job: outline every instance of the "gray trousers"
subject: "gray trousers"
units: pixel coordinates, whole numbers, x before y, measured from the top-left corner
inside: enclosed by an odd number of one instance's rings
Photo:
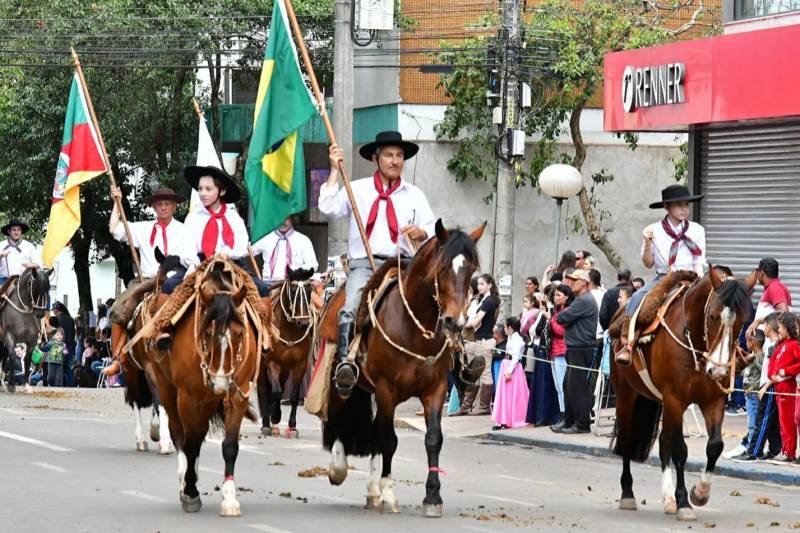
[[[363,289],[373,274],[373,271],[367,258],[351,260],[349,264],[349,272],[345,288],[346,297],[345,302],[339,313],[339,317],[340,323],[346,321],[354,322],[361,301]],[[378,268],[383,264],[382,260],[375,258],[375,263]]]

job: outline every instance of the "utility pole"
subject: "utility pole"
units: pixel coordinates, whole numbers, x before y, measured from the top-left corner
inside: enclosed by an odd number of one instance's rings
[[[353,44],[351,36],[351,13],[353,0],[335,0],[335,27],[333,97],[333,126],[339,147],[343,151],[345,168],[347,175],[352,177],[352,162],[355,155],[353,148],[353,101],[354,87]],[[328,256],[337,256],[347,253],[349,222],[347,218],[329,220]]]
[[[502,24],[500,38],[501,47],[500,60],[500,91],[502,99],[501,115],[494,120],[499,124],[500,143],[498,145],[498,159],[496,201],[496,217],[493,270],[495,279],[501,292],[501,311],[506,317],[511,314],[513,263],[515,192],[520,160],[524,155],[524,134],[520,129],[520,89],[519,76],[520,56],[523,46],[522,36],[520,31],[522,0],[502,0]]]

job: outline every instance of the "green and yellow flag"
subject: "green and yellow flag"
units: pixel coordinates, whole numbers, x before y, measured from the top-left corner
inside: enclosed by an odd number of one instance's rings
[[[251,138],[245,172],[245,181],[248,189],[254,215],[250,238],[254,242],[280,226],[287,216],[306,209],[306,183],[301,128],[317,110],[314,100],[303,80],[286,10],[284,0],[275,0],[272,18],[255,107],[253,133]]]

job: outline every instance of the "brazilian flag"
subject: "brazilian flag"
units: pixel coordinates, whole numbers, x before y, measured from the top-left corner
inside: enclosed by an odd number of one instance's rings
[[[254,124],[245,171],[245,181],[248,189],[254,215],[250,238],[254,242],[281,225],[287,216],[306,209],[306,183],[301,128],[318,109],[302,77],[285,5],[283,0],[275,0],[267,46],[263,63],[254,114]]]

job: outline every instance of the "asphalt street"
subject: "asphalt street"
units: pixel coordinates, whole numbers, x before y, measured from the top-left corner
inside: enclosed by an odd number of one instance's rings
[[[305,412],[300,415],[300,439],[261,437],[257,425],[245,422],[236,474],[242,518],[219,518],[223,464],[219,434],[209,434],[201,456],[199,488],[205,505],[198,514],[185,515],[179,507],[176,455],[160,456],[152,444],[149,452],[135,452],[133,419],[120,390],[58,391],[29,395],[0,393],[0,532],[134,532],[259,531],[269,533],[324,531],[477,531],[613,531],[617,532],[686,531],[714,528],[721,531],[783,530],[800,527],[800,489],[715,476],[710,504],[696,510],[698,522],[686,524],[664,514],[660,501],[661,474],[655,467],[636,465],[633,471],[639,511],[617,511],[621,465],[614,460],[466,438],[446,438],[442,454],[444,515],[441,519],[425,519],[421,513],[426,467],[423,433],[399,428],[399,443],[393,470],[401,515],[386,515],[364,509],[368,464],[367,458],[350,459],[350,476],[341,487],[330,486],[326,476],[313,476],[328,466],[329,454],[321,449],[319,423]],[[689,474],[688,482],[694,484],[698,474]]]

